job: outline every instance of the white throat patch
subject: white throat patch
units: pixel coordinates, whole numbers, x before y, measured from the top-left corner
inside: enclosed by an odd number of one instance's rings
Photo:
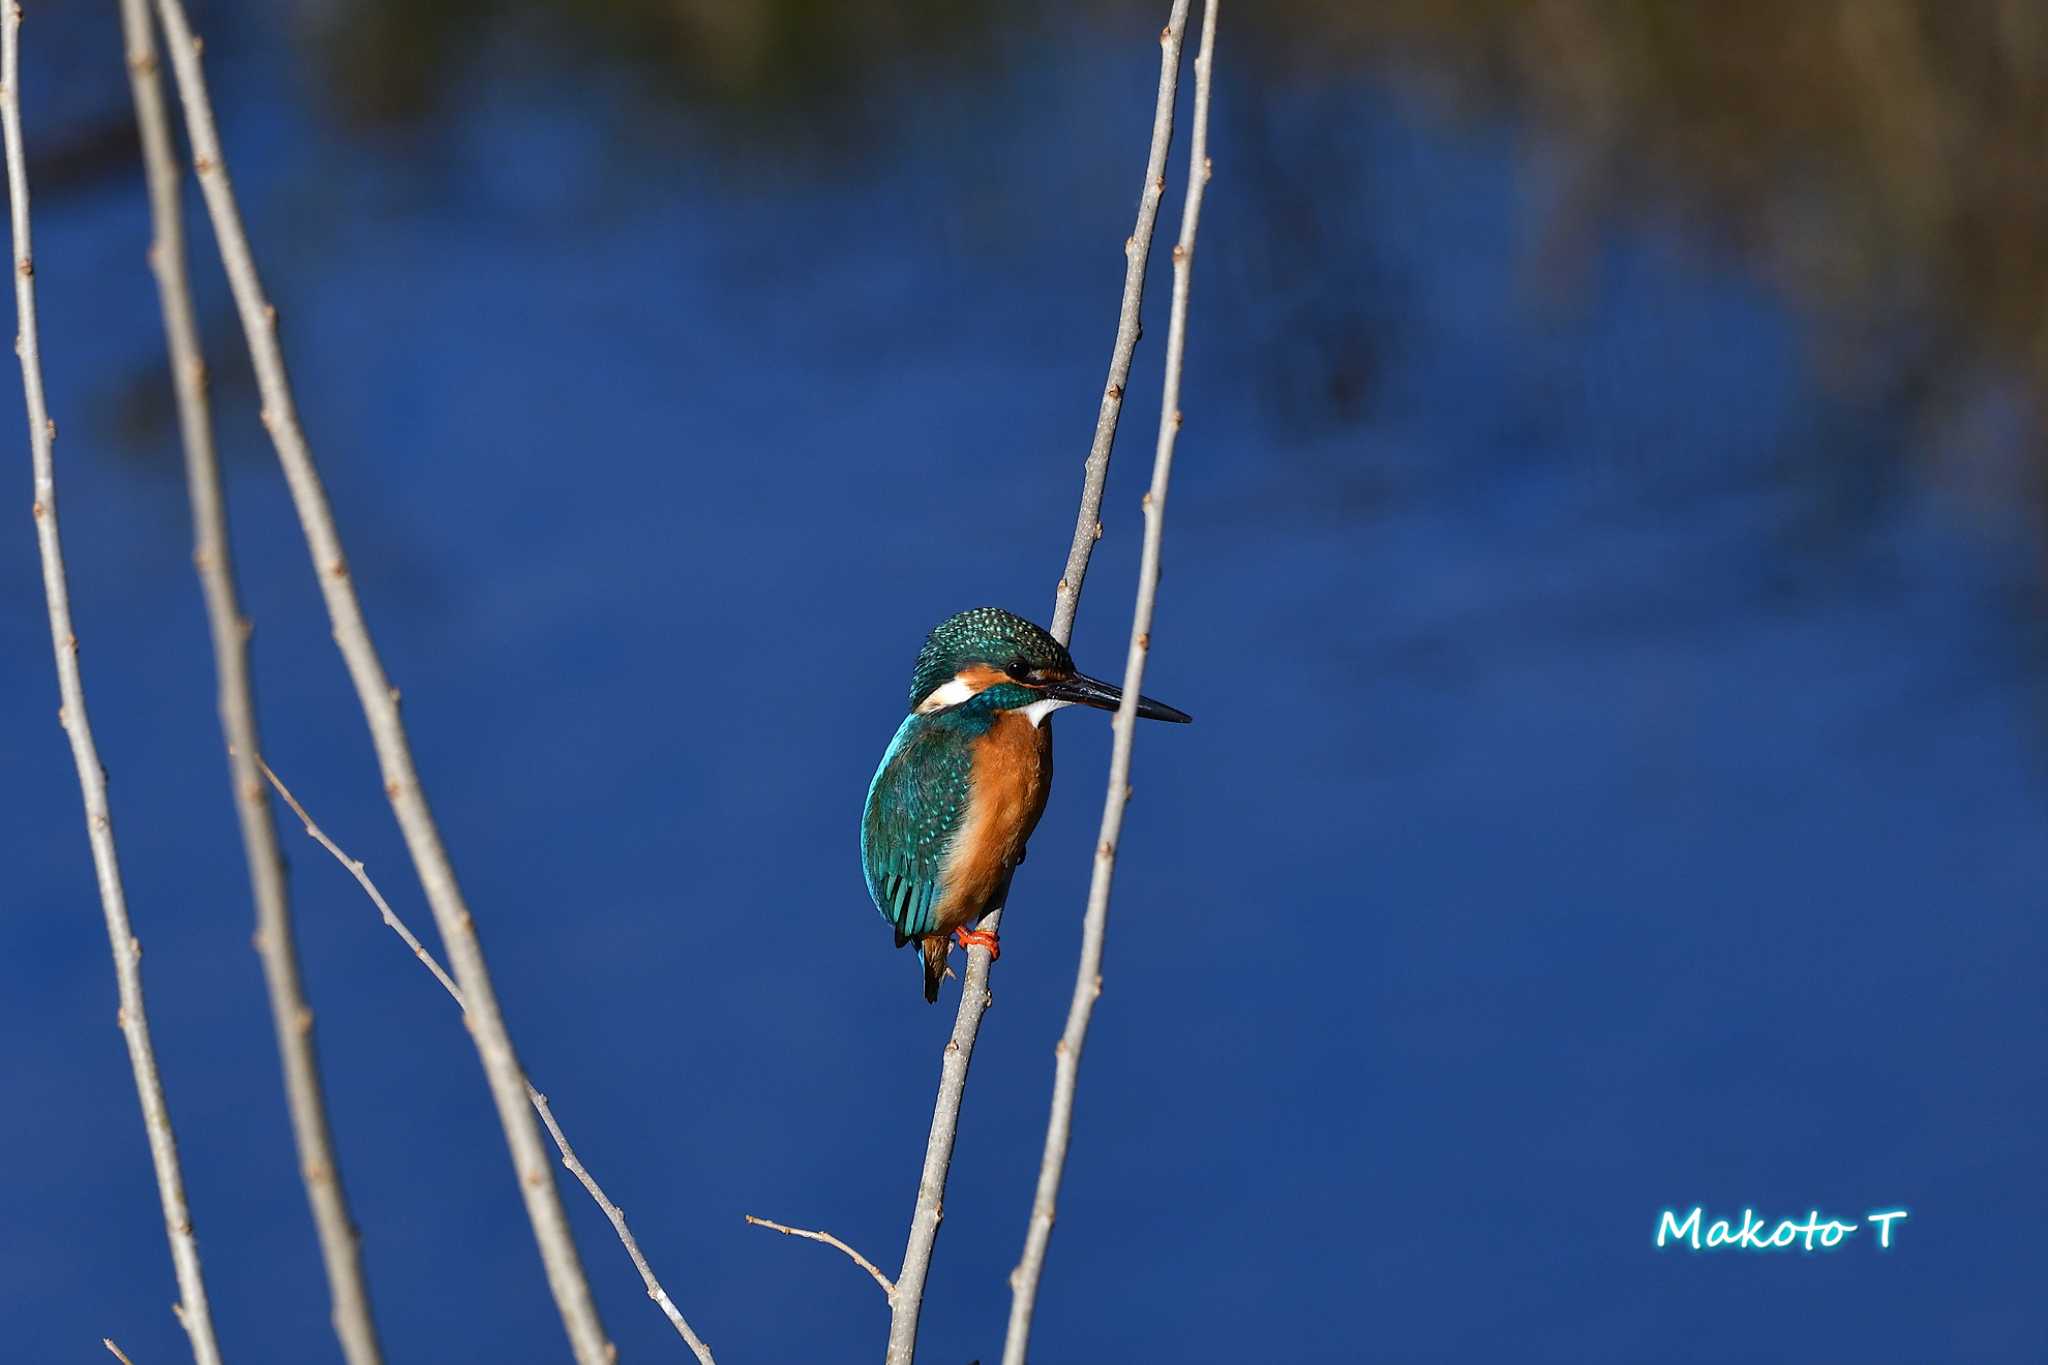
[[[1018,709],[1018,713],[1027,717],[1035,728],[1041,725],[1046,717],[1054,711],[1076,703],[1062,699],[1044,698]]]

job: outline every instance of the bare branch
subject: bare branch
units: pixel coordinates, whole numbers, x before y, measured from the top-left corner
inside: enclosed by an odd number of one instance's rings
[[[1057,587],[1051,633],[1064,645],[1070,640],[1083,583],[1095,546],[1101,535],[1100,505],[1134,352],[1142,330],[1140,316],[1144,282],[1158,210],[1165,187],[1165,167],[1171,139],[1181,53],[1189,5],[1186,0],[1175,0],[1160,36],[1161,63],[1153,126],[1134,230],[1125,243],[1126,269],[1118,324],[1094,436],[1084,470],[1084,485],[1069,555]]]
[[[134,1365],[129,1357],[109,1338],[102,1338],[102,1345],[120,1361],[122,1365]]]
[[[1190,0],[1173,0],[1167,24],[1160,33],[1160,67],[1153,125],[1133,234],[1125,241],[1126,273],[1109,371],[1087,462],[1074,537],[1056,593],[1052,633],[1063,645],[1070,640],[1083,582],[1101,529],[1099,510],[1133,354],[1140,334],[1140,305],[1171,139],[1181,55]],[[902,1268],[894,1291],[887,1365],[909,1365],[913,1359],[924,1288],[938,1229],[970,1060],[982,1018],[992,998],[988,989],[992,957],[984,946],[969,948],[955,1023],[942,1057],[941,1077]],[[1001,906],[981,918],[976,929],[993,935],[1000,925]]]
[[[349,1213],[326,1112],[308,1006],[302,989],[282,860],[269,801],[253,764],[260,747],[251,693],[247,649],[248,626],[239,608],[198,335],[189,289],[177,166],[146,0],[120,0],[126,55],[148,183],[153,231],[149,257],[158,287],[180,424],[195,543],[194,558],[205,600],[218,684],[218,708],[257,919],[255,943],[261,957],[280,1056],[296,1153],[314,1220],[332,1301],[332,1322],[349,1365],[379,1365],[382,1360],[363,1273],[358,1232]]]
[[[462,993],[454,981],[391,908],[367,874],[361,861],[350,858],[312,819],[306,810],[263,760],[259,756],[257,766],[302,823],[307,833],[348,870],[378,908],[384,923],[402,939],[421,963],[428,968],[459,1006],[463,1006]]]
[[[715,1365],[710,1349],[692,1330],[652,1272],[650,1266],[629,1229],[622,1211],[612,1203],[578,1158],[554,1116],[546,1098],[523,1074],[520,1079],[530,1104],[547,1129],[559,1151],[564,1165],[578,1180],[607,1217],[641,1277],[648,1293],[703,1365]],[[393,910],[367,874],[361,861],[348,856],[320,827],[266,763],[259,759],[257,766],[304,825],[307,834],[321,844],[351,874],[378,908],[383,920],[442,985],[459,1008],[469,1013],[461,989]]]
[[[529,1101],[546,1126],[561,1155],[564,1166],[576,1177],[609,1220],[643,1281],[649,1296],[658,1306],[703,1365],[715,1365],[709,1348],[695,1333],[655,1277],[649,1264],[628,1227],[623,1211],[612,1203],[579,1160],[555,1118],[546,1098],[527,1081]]]
[[[893,1297],[895,1290],[893,1283],[873,1264],[845,1242],[830,1233],[796,1228],[748,1214],[744,1216],[746,1223],[780,1232],[789,1236],[816,1241],[839,1249],[872,1277],[886,1295]]]
[[[141,947],[128,918],[111,819],[106,778],[89,725],[58,524],[52,448],[56,432],[47,410],[37,324],[28,193],[19,104],[19,3],[0,0],[0,133],[4,138],[11,219],[18,353],[22,370],[33,467],[35,524],[62,707],[58,718],[68,735],[81,792],[96,878],[117,979],[120,1004],[117,1019],[125,1040],[144,1121],[181,1300],[177,1314],[189,1336],[197,1365],[219,1365],[219,1357],[168,1107],[149,1032],[139,965]]]
[[[1152,617],[1159,579],[1163,521],[1176,439],[1183,421],[1179,403],[1192,262],[1203,194],[1211,173],[1207,142],[1215,31],[1219,0],[1205,0],[1200,50],[1194,62],[1194,91],[1188,180],[1179,240],[1173,251],[1174,276],[1169,329],[1165,351],[1161,414],[1151,486],[1143,502],[1145,531],[1124,682],[1124,698],[1114,721],[1112,758],[1083,931],[1082,949],[1067,1022],[1056,1049],[1055,1079],[1041,1168],[1022,1256],[1011,1276],[1013,1299],[1002,1365],[1025,1365],[1034,1308],[1070,1138],[1079,1064],[1094,1004],[1101,992],[1101,961],[1117,843],[1130,792],[1129,777],[1138,702],[1151,642]]]
[[[298,420],[277,335],[275,310],[266,299],[232,188],[200,65],[200,50],[180,0],[157,0],[201,187],[249,347],[263,405],[262,417],[275,445],[303,529],[336,640],[358,694],[391,804],[469,1009],[470,1032],[491,1091],[550,1288],[579,1365],[606,1365],[616,1355],[593,1302],[556,1186],[547,1176],[545,1151],[526,1102],[523,1073],[500,1010],[476,930],[425,797],[388,677],[369,634],[317,468]]]
[[[924,1286],[941,1217],[946,1182],[961,1109],[969,1063],[981,1019],[991,1000],[988,985],[991,956],[984,947],[971,948],[953,1031],[943,1052],[941,1077],[903,1265],[891,1294],[892,1319],[886,1365],[910,1365],[914,1352]],[[992,933],[1000,919],[1000,909],[983,917],[979,927]]]

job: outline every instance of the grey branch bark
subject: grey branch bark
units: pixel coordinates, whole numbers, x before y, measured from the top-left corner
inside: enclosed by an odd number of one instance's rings
[[[34,481],[33,512],[62,708],[59,719],[67,733],[82,796],[88,835],[117,981],[120,1004],[117,1019],[127,1047],[143,1117],[180,1296],[174,1311],[187,1332],[197,1365],[219,1365],[220,1359],[166,1097],[150,1037],[139,966],[141,946],[129,922],[111,819],[106,779],[89,725],[58,524],[53,461],[54,426],[48,415],[41,364],[33,282],[33,254],[19,103],[19,29],[23,12],[14,0],[0,0],[0,132],[3,136],[10,202],[15,294],[18,322],[16,347],[22,369]]]
[[[470,1030],[499,1118],[548,1282],[579,1365],[608,1365],[615,1355],[592,1298],[527,1098],[523,1073],[502,1015],[474,924],[420,783],[393,689],[369,633],[321,480],[298,419],[276,331],[276,312],[266,299],[233,193],[200,64],[200,50],[180,0],[156,0],[195,158],[195,167],[250,351],[263,405],[261,416],[276,448],[307,542],[334,634],[364,712],[389,799],[467,1005]]]
[[[1084,579],[1101,529],[1099,511],[1132,359],[1139,336],[1142,295],[1169,150],[1189,0],[1174,0],[1159,40],[1161,51],[1154,119],[1134,230],[1125,243],[1126,272],[1109,369],[1087,462],[1074,537],[1056,592],[1051,633],[1064,645],[1070,640]],[[924,1290],[939,1225],[970,1060],[981,1021],[991,1000],[988,987],[992,959],[986,947],[969,948],[955,1023],[942,1057],[940,1082],[903,1263],[891,1295],[892,1316],[887,1365],[909,1365],[913,1361]],[[977,929],[993,934],[1003,913],[1000,906],[982,918]]]
[[[1165,167],[1171,141],[1180,62],[1190,0],[1175,0],[1160,36],[1161,60],[1153,126],[1134,230],[1125,243],[1126,270],[1116,334],[1095,432],[1084,468],[1084,485],[1069,555],[1057,587],[1051,633],[1064,645],[1070,641],[1083,583],[1095,545],[1101,536],[1100,505],[1134,353],[1141,331],[1141,305],[1150,247],[1165,186]]]
[[[1124,681],[1124,699],[1114,721],[1112,757],[1102,820],[1095,853],[1076,982],[1065,1029],[1055,1049],[1055,1078],[1040,1173],[1022,1255],[1012,1274],[1013,1299],[1002,1365],[1025,1365],[1034,1310],[1070,1138],[1079,1064],[1094,1004],[1101,991],[1101,962],[1117,844],[1130,791],[1129,776],[1138,701],[1151,642],[1152,617],[1159,579],[1163,521],[1176,439],[1182,423],[1180,396],[1191,271],[1203,193],[1210,176],[1207,135],[1218,0],[1205,0],[1202,36],[1195,63],[1189,172],[1179,239],[1172,253],[1174,273],[1169,329],[1165,350],[1161,416],[1151,486],[1143,501],[1145,531]]]
[[[239,606],[206,388],[205,368],[189,289],[177,165],[146,0],[120,0],[126,52],[147,180],[153,232],[149,255],[159,294],[179,418],[195,546],[194,557],[205,600],[218,686],[218,709],[257,920],[256,934],[283,1071],[289,1119],[328,1282],[332,1322],[348,1365],[379,1365],[382,1359],[362,1267],[359,1237],[347,1204],[327,1116],[312,1029],[313,1016],[302,988],[284,870],[267,790],[255,766],[260,749],[248,664],[248,627]]]
[[[709,1348],[694,1332],[656,1277],[628,1227],[623,1211],[612,1203],[575,1154],[544,1096],[522,1075],[529,1103],[546,1127],[559,1152],[564,1166],[575,1176],[609,1220],[645,1285],[649,1298],[654,1301],[702,1365],[716,1365]],[[327,835],[265,762],[257,766],[300,820],[308,834],[349,871],[379,911],[384,923],[391,928],[466,1014],[467,1009],[461,989],[391,907],[366,872],[363,862],[350,857]]]

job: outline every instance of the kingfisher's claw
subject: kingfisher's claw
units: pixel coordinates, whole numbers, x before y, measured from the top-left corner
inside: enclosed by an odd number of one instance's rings
[[[971,930],[961,927],[954,930],[954,938],[964,948],[982,947],[988,950],[992,961],[1001,957],[996,933],[977,930]]]

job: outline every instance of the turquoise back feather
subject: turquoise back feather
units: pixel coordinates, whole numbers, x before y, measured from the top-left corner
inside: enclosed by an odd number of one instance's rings
[[[901,723],[872,778],[860,828],[864,875],[873,902],[895,931],[897,946],[936,933],[950,847],[971,803],[975,741],[990,730],[1000,712],[1029,705],[1040,694],[1012,683],[999,683],[945,709],[918,715],[914,709],[968,666],[982,665],[1021,676],[1026,672],[1072,673],[1072,662],[1065,649],[1043,629],[1006,611],[986,606],[954,615],[930,631],[916,662],[909,697],[912,713]],[[927,981],[930,999],[936,983]]]
[[[937,931],[938,902],[951,843],[970,805],[974,741],[988,732],[1001,708],[1017,701],[1000,694],[1013,690],[998,686],[946,710],[906,717],[884,754],[870,785],[861,825],[861,851],[868,889],[879,911],[895,930],[898,944]]]

